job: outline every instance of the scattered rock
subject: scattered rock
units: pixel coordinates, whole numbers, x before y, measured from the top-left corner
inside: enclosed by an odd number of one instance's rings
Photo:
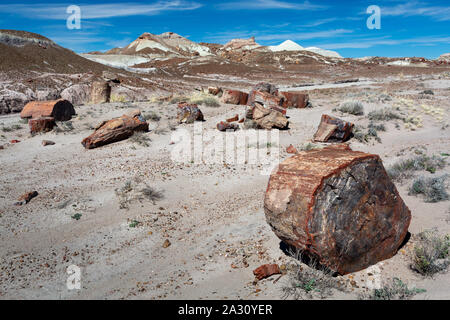
[[[180,124],[182,123],[191,124],[195,122],[196,121],[204,121],[204,117],[203,114],[196,104],[180,103],[178,106],[178,110],[177,119]]]
[[[127,139],[132,136],[136,132],[148,132],[149,126],[147,122],[143,118],[139,110],[135,110],[118,118],[103,122],[96,127],[94,133],[82,141],[82,145],[87,149],[91,149]]]
[[[239,129],[239,125],[233,123],[225,122],[221,121],[223,122],[221,122],[217,124],[217,128],[218,130],[223,132],[226,131],[237,131]]]
[[[281,271],[278,265],[276,264],[265,264],[267,265],[263,265],[254,270],[253,273],[258,280],[266,279],[267,278],[273,275],[280,274],[281,274]]]
[[[112,72],[108,71],[104,70],[106,71],[103,71],[102,76],[103,79],[108,82],[119,83],[120,83],[120,79],[119,79],[118,75]]]
[[[30,192],[26,193],[19,197],[18,202],[17,201],[16,205],[20,205],[27,204],[34,198],[38,196],[38,192],[36,191],[32,191],[34,192]]]
[[[237,90],[225,90],[222,97],[222,102],[226,104],[243,105],[247,105],[248,98],[248,94]]]
[[[292,154],[297,154],[298,152],[298,151],[292,144],[288,146],[286,150],[287,153]]]
[[[252,91],[249,96],[248,103],[248,105],[252,105],[252,106],[257,102],[261,103],[262,104],[267,108],[280,107],[283,105],[283,98],[280,97],[276,95],[273,95],[267,92],[261,91]]]
[[[256,104],[252,111],[253,116],[253,120],[257,123],[258,127],[263,129],[270,130],[273,128],[281,129],[285,129],[289,126],[289,122],[285,115],[278,111],[272,109],[268,109],[263,107],[258,104]]]
[[[27,104],[22,111],[20,115],[22,119],[38,118],[47,117],[53,117],[55,121],[66,121],[71,120],[72,116],[76,114],[73,106],[70,102],[66,100],[60,99],[61,100],[47,101],[34,101]]]
[[[322,115],[321,122],[318,129],[313,138],[314,141],[319,142],[343,142],[347,141],[351,138],[354,125],[353,123],[347,122],[337,118],[332,117],[328,115]]]
[[[92,84],[91,91],[91,103],[95,104],[108,103],[110,102],[111,94],[111,86],[109,82],[105,81],[97,81]]]
[[[171,242],[167,239],[166,239],[163,244],[163,248],[167,248],[171,246]]]
[[[29,123],[30,133],[33,135],[39,133],[49,132],[52,131],[56,124],[55,121],[56,120],[52,117],[42,117],[38,118],[30,119],[28,123]]]
[[[208,89],[208,93],[216,96],[223,94],[223,90],[221,88],[217,87],[209,87]]]
[[[411,214],[386,172],[379,156],[348,150],[340,146],[331,146],[326,148],[302,152],[284,161],[271,176],[266,193],[264,203],[266,218],[276,235],[283,241],[318,259],[321,264],[342,275],[361,270],[393,256],[405,239],[411,219]]]
[[[434,92],[431,90],[425,90],[423,91],[419,94],[428,95],[434,95]]]
[[[43,146],[48,146],[57,144],[55,142],[48,140],[43,140],[42,143]]]
[[[61,93],[61,98],[66,100],[73,104],[74,105],[78,106],[86,104],[90,101],[90,92],[91,90],[89,85],[85,84],[76,84],[64,89]]]
[[[239,120],[239,116],[237,113],[235,116],[226,120],[227,122],[232,123],[230,122],[235,122]]]
[[[14,139],[9,142],[12,144],[16,144],[22,142],[19,140]]]

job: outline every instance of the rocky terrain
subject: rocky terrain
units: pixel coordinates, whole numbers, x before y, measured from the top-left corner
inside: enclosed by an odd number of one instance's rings
[[[446,272],[449,262],[450,204],[448,193],[449,156],[450,66],[445,54],[438,59],[374,57],[351,59],[305,50],[285,51],[259,46],[254,39],[239,39],[226,45],[196,44],[173,33],[159,35],[145,34],[125,48],[78,55],[41,36],[24,32],[0,30],[0,169],[0,299],[7,299],[342,299],[410,298],[415,299],[450,299],[450,274]],[[249,131],[248,124],[254,124],[258,133],[274,140],[236,146],[236,151],[278,156],[280,162],[328,147],[344,142],[353,154],[347,165],[362,153],[375,155],[367,166],[376,164],[372,192],[351,183],[351,176],[359,177],[358,168],[345,171],[335,185],[331,180],[316,198],[317,207],[332,214],[330,194],[348,198],[346,208],[359,208],[353,201],[358,195],[381,194],[387,187],[394,196],[388,202],[401,207],[401,225],[396,218],[388,219],[395,227],[384,229],[383,235],[366,232],[374,243],[390,243],[388,252],[370,254],[371,266],[346,270],[330,276],[293,253],[271,228],[266,193],[272,167],[258,162],[238,163],[234,157],[213,161],[176,155],[184,137],[194,137],[200,125],[205,135],[200,147],[209,148],[230,135],[236,137]],[[45,122],[40,132],[31,134],[27,117],[19,114],[29,101],[60,99],[72,102],[76,114],[68,121],[55,120],[58,102],[29,105],[41,113],[36,118],[50,120],[52,129]],[[318,142],[317,129],[325,114],[351,124],[343,129],[335,125],[332,129],[338,140],[341,129],[350,134],[343,141]],[[81,290],[68,290],[67,284],[69,266],[81,267]],[[289,92],[307,94],[309,102],[301,107],[286,107]],[[253,97],[252,105],[226,103],[224,97],[241,89],[238,101]],[[312,252],[315,243],[293,239],[290,244],[307,246]],[[376,216],[388,206],[378,201],[372,214]],[[315,222],[332,229],[317,210]],[[365,220],[355,211],[355,219],[365,233]],[[221,132],[219,124],[226,125],[229,118],[233,132]],[[348,181],[348,192],[338,192],[341,181]],[[331,239],[322,243],[334,254],[335,246]],[[111,91],[92,90],[98,81]],[[423,264],[420,259],[431,247],[434,251]],[[292,203],[302,208],[303,200],[297,197]],[[358,250],[368,244],[359,238]],[[283,196],[276,195],[275,199],[284,204]],[[296,46],[288,42],[279,48]],[[283,125],[277,128],[275,122],[281,119]]]

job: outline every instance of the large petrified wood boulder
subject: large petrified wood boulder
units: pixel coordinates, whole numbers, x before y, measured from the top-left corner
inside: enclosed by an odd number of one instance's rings
[[[364,269],[380,261],[393,257],[405,239],[411,219],[411,214],[385,170],[380,158],[376,155],[353,151],[345,146],[332,146],[324,149],[302,152],[284,161],[271,176],[266,193],[264,204],[267,221],[277,236],[286,243],[293,246],[318,259],[321,264],[342,275]]]
[[[304,93],[298,92],[280,92],[279,95],[284,98],[283,99],[283,105],[281,105],[285,108],[306,108],[309,104],[309,95]]]
[[[76,114],[73,106],[70,102],[66,100],[60,99],[61,100],[47,101],[36,101],[30,102],[25,106],[20,115],[22,119],[38,118],[45,117],[53,117],[57,121],[66,121],[71,120],[72,116]]]
[[[135,110],[118,118],[103,122],[96,127],[94,133],[82,141],[82,145],[87,149],[91,149],[127,139],[133,135],[134,133],[139,131],[143,132],[147,132],[149,128],[148,123],[143,118],[139,110]]]
[[[246,116],[250,116],[250,112],[251,114],[252,120],[256,123],[258,128],[269,130],[273,128],[280,129],[285,129],[289,127],[289,122],[286,116],[281,112],[273,109],[265,108],[258,103],[255,103],[255,106],[250,110],[252,111],[248,111]]]
[[[313,138],[314,141],[319,142],[345,142],[349,140],[352,136],[352,132],[354,127],[354,123],[347,122],[337,118],[329,116],[324,114],[321,119],[321,122],[318,129]]]
[[[247,103],[248,98],[248,94],[237,90],[225,90],[223,93],[222,98],[222,102],[227,104],[240,105],[246,105]]]

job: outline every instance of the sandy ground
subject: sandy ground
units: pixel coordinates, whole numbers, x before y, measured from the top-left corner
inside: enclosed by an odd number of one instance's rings
[[[26,123],[20,129],[0,133],[0,144],[6,147],[0,151],[0,299],[280,299],[288,277],[273,277],[255,284],[252,270],[265,263],[287,264],[293,261],[280,248],[280,242],[265,221],[263,199],[269,176],[261,174],[262,167],[257,165],[235,165],[222,162],[211,164],[172,161],[171,152],[176,146],[171,129],[176,116],[176,105],[144,103],[128,104],[113,103],[77,107],[77,116],[72,121],[74,129],[66,132],[56,132],[30,137]],[[403,114],[421,113],[424,127],[408,130],[400,120],[386,122],[387,131],[380,133],[381,143],[374,141],[364,144],[352,139],[352,149],[379,154],[387,167],[400,159],[410,156],[419,148],[429,155],[450,152],[450,136],[444,122],[449,120],[450,102],[450,80],[426,79],[396,79],[389,83],[331,86],[310,91],[313,109],[289,110],[290,131],[276,131],[279,136],[278,146],[281,160],[290,156],[284,151],[291,143],[299,149],[311,140],[323,113],[332,114],[364,126],[368,124],[368,118],[342,114],[332,110],[351,94],[364,101],[366,113],[384,106],[393,106],[402,99],[412,99],[415,105],[426,104],[444,109],[443,120],[404,105],[399,108]],[[396,256],[377,265],[382,281],[397,277],[412,286],[427,289],[415,299],[450,299],[450,273],[440,274],[432,278],[423,278],[409,268],[414,235],[424,230],[433,229],[442,234],[450,233],[450,202],[426,203],[421,198],[407,195],[412,179],[397,184],[400,194],[412,212],[413,217],[410,228],[412,238]],[[150,146],[143,146],[129,140],[88,151],[81,146],[81,140],[90,134],[97,123],[122,114],[137,107],[145,112],[154,111],[162,117],[159,122],[151,121]],[[149,200],[131,200],[127,209],[120,209],[120,200],[116,191],[124,186],[128,180],[136,192],[147,185],[163,193],[163,198],[153,202]],[[201,107],[206,119],[202,126],[217,136],[225,135],[214,129],[217,122],[245,112],[242,106],[223,105],[219,108]],[[366,291],[373,271],[364,270],[341,278],[348,284],[352,280],[357,281],[344,292],[337,291],[329,299],[356,299],[359,293]],[[81,268],[81,290],[67,290],[67,269],[71,264]],[[27,205],[14,206],[20,194],[35,190],[40,194]],[[388,102],[371,101],[360,94],[366,92],[372,97],[387,92],[394,98]],[[19,115],[0,117],[0,128],[19,123]],[[418,93],[427,87],[435,91],[434,97],[418,98]],[[44,147],[40,144],[44,139],[54,141],[56,145]],[[194,125],[179,125],[178,129],[193,131]],[[450,173],[448,166],[435,174]],[[167,238],[171,244],[167,249],[162,246]],[[13,139],[22,140],[16,144],[7,143]],[[81,214],[79,221],[71,218],[76,214]],[[129,226],[134,221],[139,222],[136,227]]]

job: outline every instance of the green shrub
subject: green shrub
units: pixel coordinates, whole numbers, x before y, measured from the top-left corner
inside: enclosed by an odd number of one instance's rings
[[[363,104],[359,101],[346,101],[341,104],[338,110],[344,113],[346,113],[354,115],[364,115],[364,108]]]
[[[413,183],[409,190],[409,195],[423,195],[426,202],[430,203],[434,203],[442,201],[445,201],[449,199],[449,195],[446,190],[446,180],[449,175],[444,175],[440,177],[427,178],[421,177],[416,179]]]
[[[384,108],[382,109],[373,111],[368,114],[368,119],[374,121],[386,121],[398,119],[402,119],[402,117],[391,109]]]
[[[442,236],[437,235],[435,231],[426,231],[419,234],[419,243],[414,248],[413,262],[411,266],[412,269],[424,276],[432,276],[437,273],[445,271],[450,264],[449,254],[450,246],[450,235]]]
[[[409,289],[407,285],[397,278],[393,278],[391,284],[386,285],[379,289],[375,289],[371,291],[371,293],[367,296],[360,297],[364,299],[375,300],[406,300],[412,298],[414,295],[425,292],[427,290],[414,288]]]
[[[414,172],[423,170],[427,171],[431,173],[435,173],[439,169],[443,169],[446,165],[446,160],[440,156],[436,156],[429,157],[425,155],[420,155],[413,158],[402,160],[396,163],[390,167],[387,171],[390,177],[395,180],[399,180],[410,177]]]

